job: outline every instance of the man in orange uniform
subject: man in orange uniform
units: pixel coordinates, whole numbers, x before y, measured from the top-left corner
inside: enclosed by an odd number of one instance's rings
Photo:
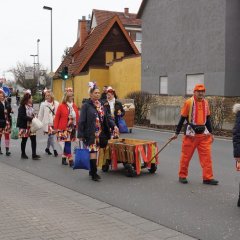
[[[181,156],[179,172],[179,182],[185,184],[189,183],[187,179],[189,163],[191,159],[196,148],[197,148],[199,156],[201,166],[203,170],[203,184],[218,185],[218,181],[213,178],[212,164],[211,151],[211,146],[213,141],[211,121],[210,120],[210,112],[208,102],[204,99],[205,93],[205,86],[202,84],[197,84],[194,89],[194,94],[191,98],[187,99],[183,106],[181,110],[181,117],[177,126],[175,134],[171,139],[176,139],[178,136],[184,123],[186,123],[183,139]]]

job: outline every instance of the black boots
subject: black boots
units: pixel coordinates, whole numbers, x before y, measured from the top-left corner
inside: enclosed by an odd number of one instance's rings
[[[11,154],[11,152],[9,152],[9,148],[7,146],[6,148],[6,156],[10,156]]]
[[[32,156],[32,160],[40,160],[41,159],[40,155],[33,154]]]
[[[22,152],[21,159],[28,159],[28,157],[25,153],[23,154]]]
[[[58,153],[55,149],[54,151],[54,156],[57,157],[58,155]]]
[[[90,169],[89,174],[92,178],[93,181],[98,181],[102,178],[97,174],[97,160],[95,159],[90,159]]]
[[[3,153],[1,149],[1,146],[0,148],[0,155],[4,154]]]
[[[62,157],[62,165],[68,165],[68,164],[65,157]]]
[[[46,148],[45,151],[48,155],[52,155],[52,153],[51,153],[49,148]],[[53,153],[56,158],[58,156],[58,152],[55,150],[54,149],[54,153]]]
[[[45,151],[48,155],[52,155],[52,154],[49,149],[50,148],[46,148]]]

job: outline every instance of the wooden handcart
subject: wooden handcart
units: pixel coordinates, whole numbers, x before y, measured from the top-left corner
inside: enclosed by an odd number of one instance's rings
[[[101,164],[98,166],[101,167],[104,172],[108,172],[110,165],[115,171],[118,167],[118,163],[122,163],[126,170],[126,176],[132,177],[140,174],[142,168],[147,168],[150,173],[155,173],[157,169],[158,159],[158,153],[157,155],[158,150],[157,143],[153,141],[134,139],[119,139],[113,139],[109,140],[107,151],[109,151],[104,153],[109,157],[105,157],[101,156]]]

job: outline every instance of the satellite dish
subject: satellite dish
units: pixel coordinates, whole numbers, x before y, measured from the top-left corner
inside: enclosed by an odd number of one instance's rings
[[[4,92],[6,97],[9,97],[11,92],[9,88],[5,86],[2,87],[2,88]]]

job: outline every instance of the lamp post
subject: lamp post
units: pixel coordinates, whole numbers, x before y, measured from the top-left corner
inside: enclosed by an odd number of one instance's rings
[[[40,39],[37,39],[37,83],[39,88],[39,80],[40,70],[40,66],[39,63],[40,65],[39,60],[39,45]]]
[[[35,80],[36,73],[35,68],[36,62],[35,61],[35,57],[39,56],[36,54],[31,54],[30,57],[33,57],[33,79]]]
[[[51,73],[53,70],[53,57],[52,44],[52,8],[47,6],[44,6],[43,9],[48,10],[50,10],[51,12]]]
[[[48,10],[50,10],[51,12],[51,75],[53,71],[53,55],[52,42],[52,7],[44,6],[43,5],[43,9]],[[53,89],[53,81],[51,76],[51,89]]]

